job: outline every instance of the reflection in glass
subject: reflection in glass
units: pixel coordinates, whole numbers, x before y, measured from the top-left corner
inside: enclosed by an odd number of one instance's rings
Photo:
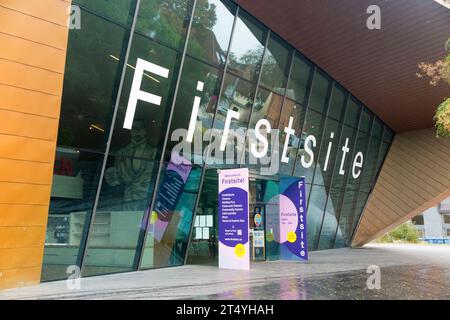
[[[348,176],[351,175],[352,165],[353,161],[352,156],[354,152],[355,139],[357,134],[357,130],[349,126],[345,125],[342,131],[341,140],[341,145],[339,148],[334,170],[332,187],[337,188],[344,188],[347,181]]]
[[[325,121],[325,116],[311,109],[307,111],[306,119],[302,135],[302,139],[304,139],[311,135],[315,137],[316,142],[315,147],[312,141],[310,141],[308,147],[314,155],[313,160],[311,157],[305,150],[305,141],[303,140],[302,141],[297,157],[296,167],[294,173],[295,176],[304,176],[307,183],[312,183],[313,176],[317,161],[318,153],[322,137],[324,123]],[[309,167],[305,167],[301,160],[303,156],[305,164],[309,164]]]
[[[77,265],[80,245],[87,231],[86,221],[91,214],[103,160],[103,154],[85,152],[70,148],[57,147],[53,178],[49,215],[46,234],[43,266],[42,271],[42,280],[47,281],[67,278],[66,270],[68,266]]]
[[[74,0],[72,4],[87,8],[102,16],[106,17],[116,22],[121,24],[130,26],[134,15],[135,7],[136,0],[128,0],[116,1],[112,2],[108,0]],[[86,16],[85,11],[82,11],[82,20]]]
[[[207,167],[224,168],[249,167],[252,178],[250,199],[265,208],[266,259],[279,259],[276,229],[278,225],[278,179],[280,175],[307,176],[309,250],[348,246],[395,133],[326,74],[242,9],[236,19],[237,5],[230,1],[197,0],[186,55],[182,57],[193,4],[193,0],[142,0],[128,61],[123,61],[136,0],[127,0],[111,4],[105,0],[92,1],[77,0],[82,7],[84,29],[70,31],[62,107],[42,276],[44,280],[67,278],[66,266],[80,263],[84,253],[84,276],[135,270],[183,264],[188,251],[188,263],[216,264],[217,257],[217,171],[208,169],[200,187],[204,153],[210,150],[209,159],[218,159],[219,163],[208,162]],[[258,120],[267,119],[273,129],[279,130],[278,147],[283,148],[290,116],[295,133],[288,138],[287,151],[288,163],[280,163],[279,171],[273,173],[271,181],[260,175],[263,164],[241,164],[243,149],[248,151],[247,128],[253,129]],[[139,58],[169,70],[166,78],[145,70],[139,89],[158,96],[162,102],[156,105],[138,99],[131,130],[123,128],[132,83]],[[206,147],[211,141],[217,149],[221,140],[228,110],[239,112],[239,119],[233,119],[226,149],[220,156]],[[193,143],[188,146],[192,152],[176,154],[190,124],[195,100],[198,104]],[[307,163],[310,158],[305,152],[305,140],[308,135],[315,136],[314,160],[309,168],[304,168],[300,158],[303,154]],[[356,152],[363,152],[364,163],[361,175],[354,180],[351,170]],[[119,98],[116,121],[111,123],[124,63],[125,67],[123,90]],[[106,140],[114,126],[109,153],[105,156]],[[94,200],[97,195],[98,205],[92,219]],[[276,152],[270,143],[268,157]],[[206,135],[214,125],[214,136]],[[102,165],[106,169],[100,181]],[[236,28],[231,42],[233,24]],[[169,141],[163,141],[168,133]]]
[[[286,83],[289,71],[290,57],[291,49],[274,34],[272,33],[270,36],[265,54],[261,75],[261,85],[284,96],[284,91],[286,87]]]
[[[350,126],[354,128],[358,128],[358,123],[361,110],[361,105],[354,99],[356,98],[351,97],[348,103],[346,113],[345,120],[345,124]]]
[[[301,55],[297,53],[294,59],[293,64],[290,81],[289,79],[288,96],[289,98],[296,101],[305,106],[307,102],[309,90],[311,85],[311,81],[313,73],[313,66]]]
[[[347,91],[339,85],[335,83],[334,86],[332,93],[330,104],[328,112],[328,117],[332,118],[335,120],[342,121],[342,118],[344,114],[344,111],[346,107]]]
[[[58,145],[87,149],[104,152],[106,145],[106,140],[111,121],[112,113],[117,94],[117,88],[122,69],[123,49],[129,36],[126,30],[95,15],[82,11],[83,19],[83,28],[78,30],[74,29],[69,34],[69,41],[67,55],[67,66],[65,70],[65,80],[61,108],[60,127],[58,133]]]
[[[155,40],[175,49],[180,49],[184,44],[193,3],[193,0],[147,0],[145,1],[141,1],[136,27],[137,32],[151,39]]]
[[[340,189],[335,189],[331,188],[329,192],[329,196],[327,201],[326,210],[323,218],[323,222],[319,240],[318,249],[320,250],[333,248],[335,236],[337,228],[337,218],[339,217],[340,211],[341,200],[344,195],[344,190]],[[337,231],[340,232],[340,230]]]
[[[331,185],[331,180],[333,173],[333,169],[338,158],[337,153],[340,148],[339,144],[339,140],[342,126],[342,124],[331,118],[327,118],[324,130],[323,135],[322,147],[318,156],[317,164],[315,169],[314,180],[314,184],[326,186],[327,191]]]
[[[317,70],[314,78],[314,82],[312,86],[312,90],[309,105],[310,108],[322,113],[326,113],[327,106],[330,92],[331,88],[331,80],[323,71]]]
[[[234,32],[229,59],[229,71],[237,75],[253,82],[256,81],[262,61],[264,49],[264,40],[266,32],[258,22],[246,14],[241,11],[237,20]]]
[[[256,97],[252,115],[251,124],[252,129],[260,119],[266,119],[270,122],[271,128],[277,128],[280,117],[281,108],[283,101],[283,97],[282,93],[274,92],[261,88],[259,88]]]
[[[217,228],[218,210],[218,178],[216,170],[206,170],[198,207],[196,209],[196,217],[207,216],[213,216],[213,224],[208,233],[208,237],[203,237],[203,229],[200,237],[200,229],[192,234],[187,259],[187,264],[204,264],[217,265],[218,261],[218,248],[217,244],[218,234]],[[194,219],[194,231],[196,227],[203,228],[198,218]]]
[[[138,245],[144,213],[154,188],[154,178],[156,174],[157,164],[154,158],[155,150],[150,143],[143,120],[134,120],[133,128],[129,142],[119,150],[109,156],[105,173],[96,213],[93,221],[93,225],[88,244],[84,271],[85,275],[103,274],[131,270],[135,269],[135,256]]]
[[[223,65],[225,62],[233,24],[236,7],[227,1],[223,2],[218,0],[203,0],[197,1],[188,47],[188,54],[215,65]]]
[[[201,168],[197,167],[193,167],[190,161],[181,158],[173,152],[171,161],[163,169],[163,175],[157,193],[156,201],[150,216],[150,223],[147,229],[147,235],[142,259],[141,268],[149,268],[182,265],[187,251],[187,247],[193,218],[193,212],[198,192],[201,172]],[[209,237],[209,229],[201,234]]]
[[[298,150],[304,148],[304,142],[305,136],[302,130],[305,118],[306,108],[300,104],[287,98],[283,106],[283,110],[280,116],[280,121],[279,125],[280,131],[280,151],[284,146],[286,135],[283,129],[289,125],[289,118],[293,117],[293,123],[292,127],[295,131],[295,135],[290,135],[287,150],[286,157],[289,158],[288,164],[280,162],[280,174],[288,175],[292,175]]]
[[[206,132],[212,127],[220,86],[220,81],[222,77],[222,72],[215,68],[188,57],[185,60],[182,72],[174,111],[175,117],[172,118],[169,134],[169,139],[165,156],[165,160],[169,161],[172,149],[175,147],[183,153],[185,148],[190,154],[182,154],[185,158],[196,164],[202,164],[204,160],[203,157],[203,152],[208,144],[208,139],[206,139]],[[194,111],[194,101],[196,97],[200,98],[192,144],[186,141],[187,131],[189,127],[192,115]],[[205,134],[205,139],[202,138]]]
[[[314,185],[312,188],[307,210],[307,214],[308,232],[307,234],[308,238],[308,250],[313,250],[316,246],[319,232],[323,217],[327,195],[326,192],[325,187],[321,186]]]

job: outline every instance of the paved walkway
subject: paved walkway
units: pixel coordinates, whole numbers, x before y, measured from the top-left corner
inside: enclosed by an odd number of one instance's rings
[[[226,299],[405,299],[450,299],[450,246],[412,245],[388,245],[372,244],[360,249],[341,249],[310,252],[310,261],[306,263],[281,261],[253,263],[251,271],[220,270],[216,267],[187,265],[186,266],[87,278],[82,279],[80,290],[69,290],[65,281],[45,283],[38,286],[0,291],[0,299]],[[366,282],[369,275],[366,272],[369,265],[378,265],[381,271],[381,289],[368,290]]]

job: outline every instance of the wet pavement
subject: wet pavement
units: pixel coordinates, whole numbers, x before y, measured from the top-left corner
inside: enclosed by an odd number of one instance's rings
[[[270,299],[293,300],[397,300],[417,300],[450,299],[450,268],[443,268],[426,265],[414,266],[388,267],[382,268],[382,275],[379,289],[368,289],[367,284],[368,275],[365,270],[343,272],[305,279],[301,277],[286,278],[269,282],[265,285],[228,291],[213,295],[192,297],[192,299],[221,300],[235,300],[239,299],[262,300]]]
[[[251,271],[224,270],[211,266],[186,266],[86,278],[81,279],[81,289],[69,289],[66,281],[46,283],[37,286],[0,291],[0,299],[191,299],[341,299],[450,299],[450,246],[410,245],[381,245],[377,244],[358,249],[342,249],[311,252],[308,263],[286,261],[262,262],[252,264]],[[372,273],[367,273],[368,266],[378,266],[380,271],[379,288],[369,289],[367,283],[374,285]]]

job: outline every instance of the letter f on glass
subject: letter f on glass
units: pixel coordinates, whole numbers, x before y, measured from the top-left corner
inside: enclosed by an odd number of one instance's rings
[[[162,97],[141,90],[140,88],[145,71],[158,75],[164,78],[168,78],[169,70],[167,69],[142,59],[138,58],[134,75],[129,99],[127,107],[126,112],[123,128],[131,130],[136,110],[138,100],[147,101],[145,102],[160,106]]]

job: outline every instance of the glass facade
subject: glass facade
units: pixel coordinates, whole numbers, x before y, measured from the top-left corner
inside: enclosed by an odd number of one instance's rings
[[[308,194],[308,241],[310,250],[348,247],[395,133],[354,96],[285,41],[231,1],[211,0],[129,0],[112,3],[105,0],[73,0],[81,9],[81,29],[70,30],[65,78],[42,275],[43,281],[67,278],[67,266],[78,265],[85,276],[180,265],[187,263],[211,263],[217,260],[217,168],[250,167],[252,208],[268,217],[277,212],[276,196],[280,176],[305,176]],[[270,162],[251,158],[252,131],[262,118],[270,124],[268,155]],[[150,103],[145,98],[137,99],[132,120],[127,126],[130,98],[133,94],[136,75],[143,62],[147,62],[138,90],[160,97],[158,102]],[[263,224],[267,235],[264,253],[254,251],[255,260],[276,258],[277,248],[269,225]],[[222,156],[218,147],[225,135],[225,151]],[[230,110],[238,114],[226,127]],[[193,141],[187,142],[185,132],[192,129]]]

